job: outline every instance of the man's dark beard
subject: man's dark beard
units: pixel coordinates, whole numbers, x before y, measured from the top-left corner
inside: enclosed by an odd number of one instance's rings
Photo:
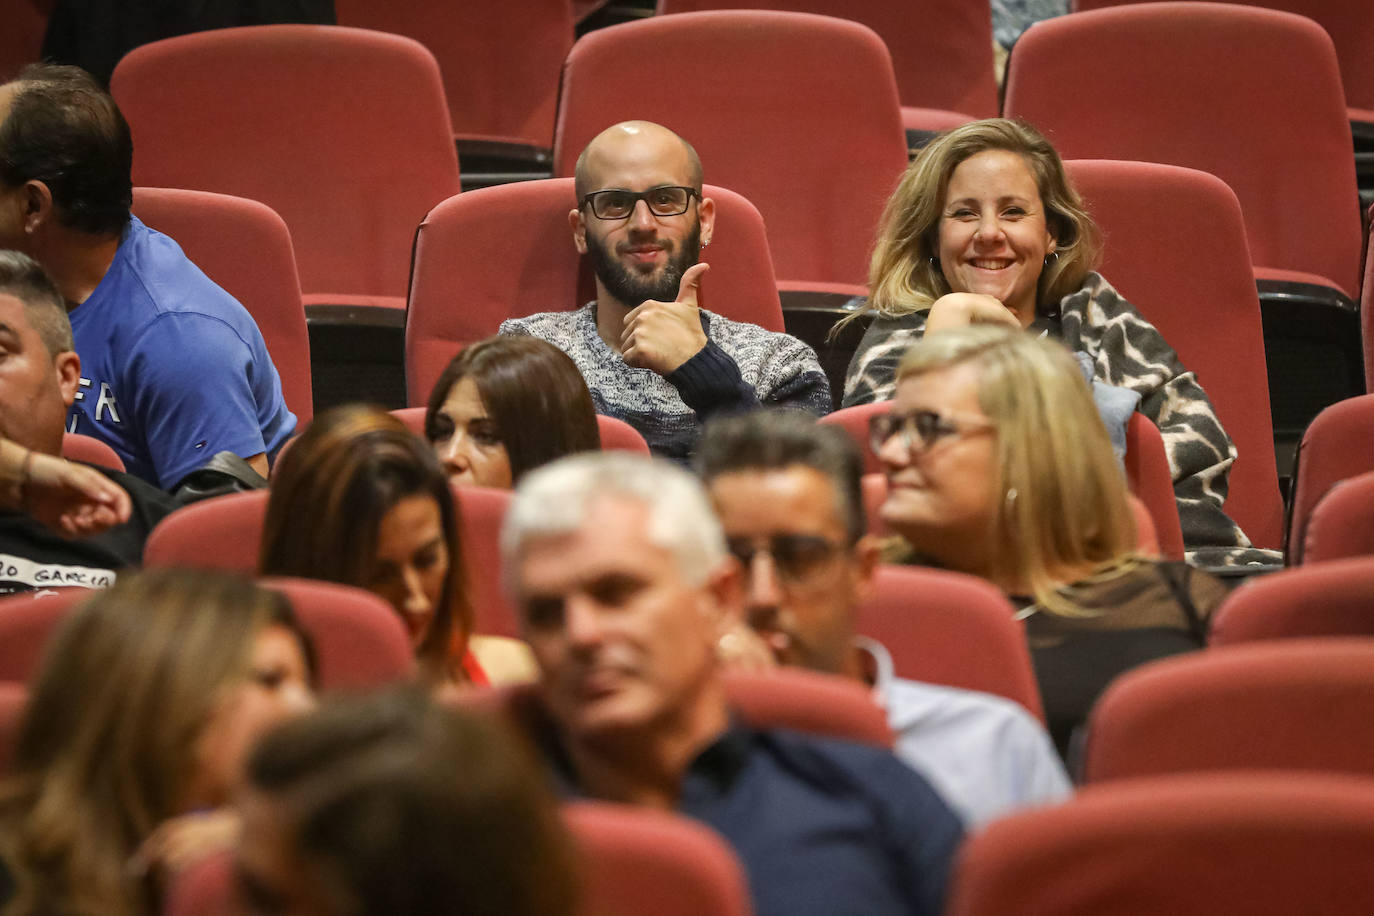
[[[698,261],[700,249],[700,225],[698,221],[678,246],[675,253],[670,254],[663,270],[656,275],[642,276],[619,262],[603,244],[589,232],[585,237],[586,247],[596,275],[606,290],[615,300],[629,308],[635,308],[647,300],[672,301],[676,299],[681,279],[687,269]]]

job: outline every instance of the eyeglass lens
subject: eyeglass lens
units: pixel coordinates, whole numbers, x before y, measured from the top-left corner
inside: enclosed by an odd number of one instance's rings
[[[839,546],[823,537],[812,535],[776,535],[768,540],[765,547],[751,539],[730,538],[727,542],[728,548],[747,570],[751,569],[755,556],[762,551],[768,554],[780,576],[789,580],[802,580],[819,570],[838,551]]]

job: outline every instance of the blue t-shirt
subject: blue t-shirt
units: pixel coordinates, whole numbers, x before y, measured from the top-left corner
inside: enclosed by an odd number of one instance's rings
[[[693,760],[684,777],[678,811],[715,829],[732,846],[746,872],[756,916],[940,916],[953,857],[962,839],[962,823],[922,776],[880,748],[778,730],[762,731],[735,725]],[[569,761],[553,734],[545,733],[541,742],[566,795],[581,794]]]
[[[296,418],[285,406],[279,377],[256,323],[240,303],[213,282],[187,258],[175,242],[132,217],[112,263],[93,294],[69,314],[81,363],[80,387],[68,416],[68,431],[97,437],[113,447],[130,473],[169,489],[220,451],[227,450],[243,457],[275,452],[295,430]]]

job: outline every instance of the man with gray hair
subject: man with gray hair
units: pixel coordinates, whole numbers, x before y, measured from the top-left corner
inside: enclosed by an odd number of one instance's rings
[[[700,485],[686,472],[668,464],[614,452],[568,457],[529,474],[517,490],[502,533],[503,570],[520,613],[525,635],[541,666],[539,694],[551,727],[537,738],[566,793],[678,811],[712,826],[732,844],[745,867],[758,916],[939,914],[951,860],[962,834],[958,819],[923,778],[881,749],[784,732],[752,730],[731,717],[716,653],[718,639],[740,622],[740,575]]]

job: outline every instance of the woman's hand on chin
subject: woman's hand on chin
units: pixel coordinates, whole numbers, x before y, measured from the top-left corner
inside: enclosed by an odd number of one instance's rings
[[[991,295],[973,293],[953,292],[940,297],[933,305],[927,318],[924,334],[929,334],[953,328],[959,328],[978,323],[998,323],[1019,329],[1023,327],[1017,315]]]

